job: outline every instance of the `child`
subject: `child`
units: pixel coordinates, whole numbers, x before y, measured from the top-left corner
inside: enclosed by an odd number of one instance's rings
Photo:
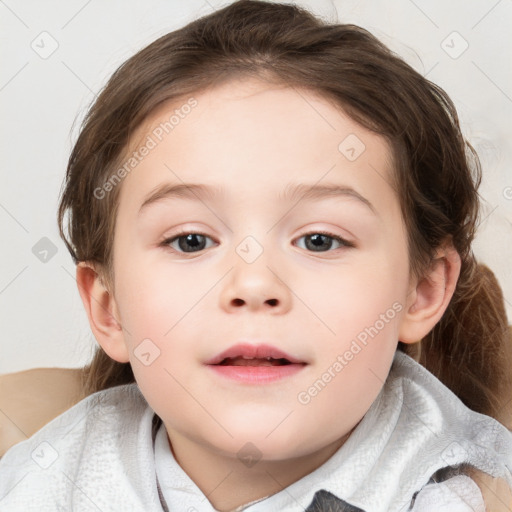
[[[477,266],[471,248],[477,222],[480,169],[476,155],[462,137],[453,104],[440,88],[426,80],[360,27],[325,24],[297,6],[241,0],[156,40],[120,67],[92,106],[70,158],[59,210],[60,231],[77,265],[77,283],[93,332],[101,347],[88,370],[88,397],[7,452],[0,462],[0,510],[155,511],[467,511],[508,510],[512,476],[512,435],[502,423],[510,422],[510,343],[502,299],[485,270]]]

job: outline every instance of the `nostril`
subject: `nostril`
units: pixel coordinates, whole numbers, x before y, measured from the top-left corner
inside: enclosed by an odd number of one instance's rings
[[[232,300],[232,304],[236,306],[241,306],[245,304],[245,302],[244,300],[239,298],[236,298]],[[276,306],[278,304],[278,300],[276,299],[269,299],[265,301],[265,302],[272,306]]]

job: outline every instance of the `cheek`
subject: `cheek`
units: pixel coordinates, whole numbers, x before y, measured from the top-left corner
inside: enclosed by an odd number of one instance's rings
[[[334,301],[339,307],[331,309],[332,295],[323,299],[329,306],[328,310],[323,310],[323,318],[332,332],[322,326],[325,334],[319,336],[318,343],[322,348],[315,355],[316,359],[315,372],[297,395],[297,401],[308,417],[319,418],[329,426],[327,435],[332,435],[334,441],[338,432],[347,432],[353,425],[354,418],[362,418],[382,388],[389,372],[398,341],[398,326],[402,308],[399,291],[392,280],[388,278],[377,282],[371,280],[372,272],[362,272],[359,277],[352,272],[344,281],[344,287],[339,289],[339,300]]]
[[[336,272],[337,277],[325,275],[324,286],[319,286],[318,274],[309,284],[304,286],[304,290],[310,289],[308,297],[314,311],[325,320],[324,328],[328,339],[331,330],[331,337],[345,337],[352,338],[365,329],[377,323],[378,330],[382,330],[381,316],[385,315],[386,326],[398,323],[397,312],[404,307],[405,290],[407,286],[406,269],[402,261],[398,261],[394,258],[387,258],[385,253],[365,258],[360,258],[356,265],[347,266]]]
[[[375,397],[386,378],[397,346],[400,320],[404,310],[408,280],[407,254],[404,246],[399,240],[395,248],[382,246],[381,250],[373,250],[358,256],[356,264],[340,268],[339,279],[325,280],[326,289],[323,295],[316,280],[316,294],[309,297],[318,315],[322,320],[319,325],[322,349],[317,355],[322,368],[330,369],[335,378],[325,375],[325,380],[333,383],[328,385],[332,392],[331,399],[335,400],[336,394],[352,393],[356,396],[368,396]],[[326,392],[323,399],[327,408],[329,403]],[[307,333],[306,322],[303,327]]]
[[[121,316],[129,332],[140,337],[141,335],[161,339],[198,303],[210,285],[188,271],[177,266],[173,268],[160,262],[149,262],[135,256],[121,265],[115,275],[119,283],[116,289],[116,296]]]
[[[216,278],[209,269],[208,273],[211,283],[198,278],[197,274],[174,268],[171,273],[168,265],[148,264],[134,254],[131,258],[120,262],[116,271],[116,299],[122,324],[125,331],[125,341],[129,349],[132,367],[137,380],[141,386],[146,386],[150,392],[165,383],[172,389],[174,384],[169,372],[179,377],[183,369],[180,361],[192,361],[198,357],[191,341],[201,339],[201,334],[208,330],[205,326],[206,313],[203,302],[208,291],[214,284]]]

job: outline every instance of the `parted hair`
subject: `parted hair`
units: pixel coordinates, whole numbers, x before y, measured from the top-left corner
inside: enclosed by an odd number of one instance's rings
[[[95,193],[121,164],[136,128],[164,102],[188,97],[234,79],[254,77],[272,83],[311,90],[332,101],[362,126],[384,137],[392,150],[393,160],[392,184],[398,197],[407,231],[411,274],[420,278],[431,265],[437,248],[449,239],[462,259],[461,272],[451,301],[441,320],[423,339],[412,345],[399,342],[397,348],[414,357],[457,395],[471,409],[494,417],[503,422],[509,422],[507,402],[512,394],[512,344],[508,328],[502,292],[492,272],[476,261],[471,245],[478,227],[480,206],[478,191],[482,176],[481,165],[474,149],[463,137],[455,107],[446,92],[420,74],[366,30],[355,25],[329,23],[296,5],[250,0],[240,0],[162,36],[127,60],[115,71],[86,114],[70,156],[61,193],[58,215],[60,233],[75,263],[88,261],[97,267],[110,291],[114,292],[113,241],[121,182],[99,200]],[[98,346],[92,361],[84,369],[84,393],[88,394],[109,387],[135,381],[130,365],[113,360]]]

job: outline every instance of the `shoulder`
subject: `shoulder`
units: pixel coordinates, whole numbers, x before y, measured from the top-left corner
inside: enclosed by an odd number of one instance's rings
[[[39,466],[45,469],[51,465],[58,467],[65,465],[69,466],[79,460],[81,451],[86,446],[90,447],[112,441],[110,437],[118,438],[121,432],[126,435],[131,431],[136,432],[140,420],[148,406],[136,384],[127,384],[97,392],[83,399],[53,419],[29,437],[9,448],[0,459],[0,482],[5,484],[7,477],[18,471],[30,471]]]
[[[149,468],[151,463],[144,454],[150,453],[152,419],[154,414],[136,384],[132,383],[114,387],[90,395],[51,421],[30,437],[10,448],[0,460],[0,507],[2,511],[35,510],[67,510],[67,504],[75,499],[77,505],[91,495],[105,506],[114,502],[116,511],[130,509],[130,504],[137,502],[139,506],[132,505],[132,510],[143,510],[141,503],[155,500]],[[99,478],[98,468],[107,468],[111,471],[109,479]],[[143,468],[133,467],[134,460],[139,460]],[[88,509],[85,502],[83,510]]]
[[[8,374],[0,375],[0,439],[0,457],[12,446],[26,439],[31,436],[54,418],[64,412],[82,399],[81,381],[82,369],[48,368],[36,368]]]
[[[481,470],[495,473],[496,466],[512,468],[512,432],[504,425],[493,418],[470,409],[447,387],[423,366],[404,353],[397,350],[389,376],[390,388],[400,391],[402,405],[415,414],[421,428],[428,427],[428,431],[434,434],[430,439],[441,454],[444,463],[440,466],[466,462],[477,467],[482,463]],[[457,460],[451,460],[452,452],[450,445],[458,454]]]
[[[511,512],[510,487],[512,483],[512,434],[505,426],[489,416],[480,414],[470,409],[440,381],[425,368],[404,353],[397,353],[389,376],[390,384],[387,394],[397,399],[396,408],[407,413],[404,420],[397,423],[395,430],[401,432],[395,447],[405,460],[400,469],[400,474],[411,490],[417,491],[414,512],[426,512],[442,510],[475,512],[475,510],[498,512],[505,511]],[[437,479],[432,483],[428,482],[431,476],[441,468],[456,467],[463,464],[479,470],[459,475],[452,474],[441,482]],[[467,507],[473,501],[479,506]]]

